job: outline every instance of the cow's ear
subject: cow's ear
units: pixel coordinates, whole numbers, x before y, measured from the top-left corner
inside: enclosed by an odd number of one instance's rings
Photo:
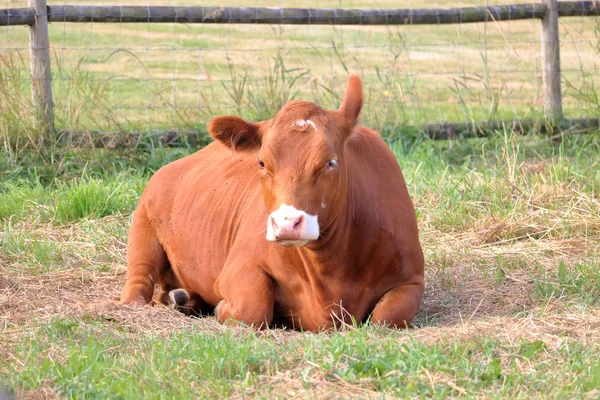
[[[260,125],[256,123],[247,121],[235,116],[220,116],[212,119],[209,124],[208,131],[213,138],[221,142],[233,150],[246,151],[256,150],[261,147],[262,139],[262,134],[260,130]]]
[[[362,83],[360,77],[357,75],[351,75],[349,78],[348,84],[344,98],[339,110],[348,125],[352,128],[356,124],[363,104],[363,98]]]

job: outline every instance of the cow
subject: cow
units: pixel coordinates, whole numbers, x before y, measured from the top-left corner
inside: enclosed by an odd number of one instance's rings
[[[286,104],[272,119],[256,123],[233,116],[217,116],[209,122],[208,130],[214,141],[199,151],[162,167],[151,177],[134,212],[127,245],[127,276],[118,304],[146,305],[153,300],[155,284],[162,289],[158,300],[181,309],[214,314],[218,321],[249,325],[258,328],[280,326],[309,331],[329,330],[346,323],[379,323],[398,328],[408,327],[420,307],[424,290],[424,261],[414,208],[396,157],[378,133],[356,123],[363,104],[362,82],[358,75],[351,75],[339,110],[325,110],[314,103],[295,100]]]

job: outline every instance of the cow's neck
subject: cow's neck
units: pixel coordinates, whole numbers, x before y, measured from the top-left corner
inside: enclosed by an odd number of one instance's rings
[[[329,275],[335,272],[339,272],[340,264],[344,262],[348,253],[352,235],[353,214],[350,207],[347,203],[336,217],[324,230],[320,239],[314,243],[298,249],[303,259],[307,260],[317,274],[324,275]]]
[[[348,241],[351,234],[351,227],[354,216],[354,210],[353,200],[349,190],[349,177],[348,170],[344,169],[340,176],[340,180],[338,183],[338,195],[333,204],[338,204],[339,206],[332,210],[331,218],[329,222],[322,227],[323,230],[320,238],[314,243],[303,248],[303,250],[308,252],[315,260],[322,260],[326,263],[331,256],[329,252],[340,253],[347,251]]]
[[[310,288],[310,302],[310,307],[314,307],[312,316],[321,313],[329,314],[334,311],[336,315],[340,314],[335,306],[340,304],[348,299],[347,293],[348,285],[339,285],[341,281],[348,278],[348,274],[353,274],[353,269],[350,263],[350,241],[352,237],[352,231],[350,227],[352,223],[352,218],[340,217],[324,234],[322,238],[317,243],[297,249],[301,262],[295,264],[299,275],[304,277]],[[329,320],[330,315],[320,316]]]

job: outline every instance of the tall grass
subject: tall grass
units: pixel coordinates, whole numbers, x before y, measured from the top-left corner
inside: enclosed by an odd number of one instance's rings
[[[129,212],[134,208],[145,184],[145,179],[123,179],[117,176],[113,179],[106,180],[92,179],[83,179],[67,184],[58,182],[56,190],[65,194],[56,198],[55,209],[55,219],[60,222],[71,222],[83,218],[100,218],[120,212]]]
[[[11,156],[15,156],[28,149],[32,149],[39,152],[50,138],[45,136],[43,132],[35,128],[34,119],[36,110],[30,96],[30,82],[27,78],[28,70],[20,53],[0,54],[0,140],[3,152]]]
[[[83,67],[83,58],[79,59],[76,65],[68,69],[64,68],[61,58],[55,55],[53,65],[54,73],[60,80],[60,85],[54,84],[58,95],[54,97],[55,107],[55,124],[63,131],[70,133],[69,137],[78,136],[83,137],[84,141],[89,132],[109,125],[114,132],[121,132],[128,122],[118,117],[117,112],[109,101],[108,97],[110,79],[99,79]],[[87,143],[93,143],[92,139]]]

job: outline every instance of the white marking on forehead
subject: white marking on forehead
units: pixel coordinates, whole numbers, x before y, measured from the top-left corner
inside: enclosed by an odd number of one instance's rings
[[[296,127],[294,126],[302,127],[306,127],[304,126],[309,125],[312,126],[317,132],[318,130],[318,129],[313,121],[309,119],[305,120],[298,120],[292,121],[291,127]]]
[[[322,201],[321,206],[322,208],[326,208],[326,204],[323,202]]]

